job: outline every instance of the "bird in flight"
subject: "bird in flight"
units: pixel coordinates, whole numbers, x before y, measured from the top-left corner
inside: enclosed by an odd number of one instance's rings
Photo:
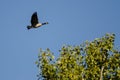
[[[31,17],[31,25],[28,25],[27,28],[28,30],[32,28],[37,28],[43,26],[41,25],[45,25],[49,23],[48,22],[40,23],[38,20],[37,11],[36,13],[35,11]]]

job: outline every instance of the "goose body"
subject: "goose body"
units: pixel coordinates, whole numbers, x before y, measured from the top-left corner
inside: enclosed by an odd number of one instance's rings
[[[27,26],[27,29],[35,28],[42,27],[40,26],[44,25],[48,24],[48,22],[42,23],[41,24],[38,20],[37,12],[34,12],[31,17],[31,25]]]

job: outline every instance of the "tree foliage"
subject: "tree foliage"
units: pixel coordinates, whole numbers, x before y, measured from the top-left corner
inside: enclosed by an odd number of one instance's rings
[[[48,49],[44,50],[46,51],[40,50],[40,54],[38,55],[38,59],[36,62],[37,66],[39,70],[39,74],[38,75],[39,79],[48,80],[116,80],[120,79],[120,54],[119,50],[115,49],[114,46],[115,34],[107,34],[101,38],[97,38],[93,41],[91,42],[87,41],[82,44],[78,46],[63,46],[60,51],[60,55],[58,59],[56,60],[54,60],[54,54]]]

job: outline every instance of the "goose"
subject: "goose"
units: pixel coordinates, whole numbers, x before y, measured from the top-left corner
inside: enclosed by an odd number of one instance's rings
[[[37,28],[42,26],[48,24],[48,22],[40,23],[38,20],[37,12],[34,12],[31,17],[31,25],[28,25],[27,28],[28,30],[32,28]]]

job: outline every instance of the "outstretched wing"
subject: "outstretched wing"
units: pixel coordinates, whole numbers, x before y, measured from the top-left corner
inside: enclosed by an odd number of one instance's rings
[[[36,13],[35,11],[31,17],[31,25],[34,26],[40,22],[38,22],[37,11]]]

